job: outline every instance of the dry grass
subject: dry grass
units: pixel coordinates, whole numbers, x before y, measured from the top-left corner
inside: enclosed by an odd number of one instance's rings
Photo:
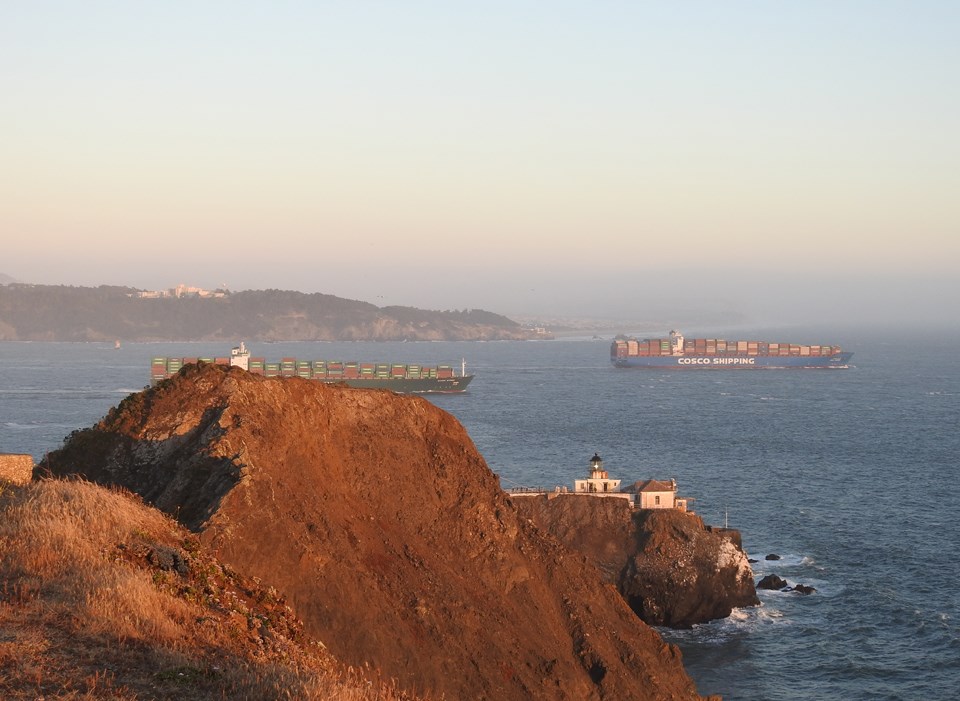
[[[7,487],[0,496],[0,698],[75,701],[91,699],[141,700],[146,699],[321,699],[333,701],[414,701],[391,684],[376,682],[364,673],[341,667],[317,643],[306,640],[299,624],[276,592],[243,579],[201,551],[195,538],[159,512],[140,503],[136,497],[79,481],[43,481],[20,487]]]

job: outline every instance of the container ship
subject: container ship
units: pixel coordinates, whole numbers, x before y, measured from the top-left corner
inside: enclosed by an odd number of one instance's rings
[[[461,371],[458,375],[452,366],[440,365],[432,367],[409,364],[391,364],[318,360],[302,361],[295,358],[283,358],[280,362],[272,363],[261,357],[252,357],[243,342],[239,347],[233,348],[229,357],[186,357],[182,358],[158,357],[152,359],[151,383],[155,384],[176,374],[184,365],[201,362],[237,366],[254,374],[270,377],[298,377],[333,384],[339,383],[358,388],[388,389],[401,394],[452,393],[463,393],[473,379],[473,375],[466,375],[465,362],[461,362]]]
[[[835,369],[848,368],[852,354],[835,345],[801,345],[789,343],[753,341],[729,341],[718,339],[686,339],[679,331],[671,331],[668,338],[638,339],[619,336],[614,339],[610,351],[612,364],[617,368],[692,369]]]

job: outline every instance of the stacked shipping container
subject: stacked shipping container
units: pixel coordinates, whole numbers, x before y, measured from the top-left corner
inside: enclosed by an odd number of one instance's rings
[[[761,356],[826,357],[841,354],[841,347],[828,345],[802,345],[753,341],[728,341],[721,339],[684,339],[683,352],[687,355],[727,357],[736,356]],[[643,340],[618,338],[614,340],[612,356],[621,358],[636,357],[665,356],[673,355],[669,339],[647,339]]]
[[[427,367],[416,364],[392,364],[331,361],[318,360],[314,361],[300,361],[294,358],[284,358],[278,363],[269,363],[262,357],[251,357],[248,364],[248,371],[254,374],[269,377],[300,377],[306,379],[329,380],[367,379],[372,380],[407,379],[451,379],[455,377],[454,368],[449,365],[441,365],[434,367]],[[230,358],[178,358],[154,357],[151,364],[151,381],[155,383],[174,375],[185,365],[198,362],[230,365]]]

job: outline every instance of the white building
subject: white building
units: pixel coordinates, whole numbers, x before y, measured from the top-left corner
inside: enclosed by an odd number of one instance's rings
[[[629,489],[637,493],[637,506],[642,509],[676,509],[687,512],[689,498],[677,498],[677,485],[674,479],[667,481],[649,479],[638,482]]]
[[[575,493],[607,493],[618,492],[621,480],[609,478],[608,472],[603,469],[603,461],[596,452],[590,461],[590,474],[588,478],[575,480]]]

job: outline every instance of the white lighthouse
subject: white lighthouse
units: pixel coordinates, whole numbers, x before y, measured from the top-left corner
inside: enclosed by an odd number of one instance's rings
[[[590,471],[588,479],[575,480],[575,493],[605,493],[618,492],[621,480],[617,479],[610,479],[608,474],[603,465],[603,461],[596,452],[590,461]]]

